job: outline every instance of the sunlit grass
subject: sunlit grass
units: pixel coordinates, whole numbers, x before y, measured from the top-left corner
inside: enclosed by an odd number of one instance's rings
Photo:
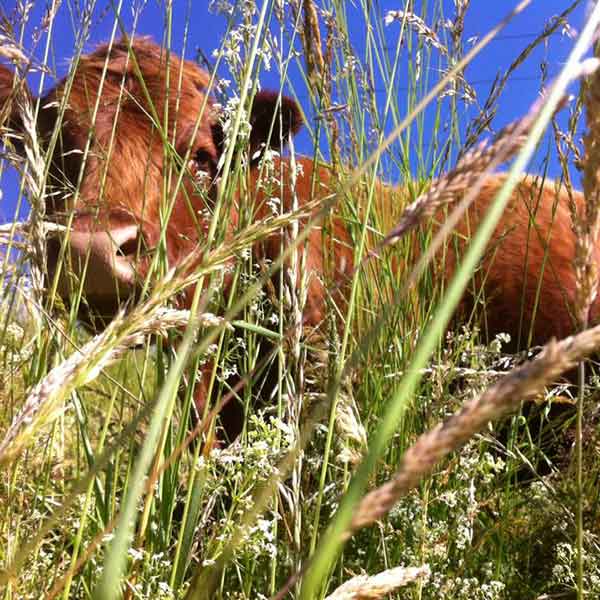
[[[328,280],[328,317],[317,333],[305,330],[301,318],[309,281],[302,246],[307,212],[283,212],[275,201],[271,218],[254,224],[242,155],[230,144],[223,163],[223,180],[195,271],[170,265],[160,245],[142,298],[93,339],[77,319],[77,306],[86,301],[77,290],[66,307],[52,283],[43,282],[44,195],[51,192],[45,154],[60,132],[42,144],[35,132],[36,101],[29,103],[25,161],[7,155],[22,171],[23,193],[32,209],[29,224],[6,234],[0,319],[0,580],[3,598],[171,598],[344,597],[339,585],[366,586],[373,598],[403,586],[397,598],[493,600],[581,592],[600,594],[595,379],[581,392],[579,436],[585,440],[577,461],[572,457],[573,426],[550,427],[549,399],[573,403],[571,388],[544,388],[546,379],[526,380],[540,407],[528,403],[517,417],[468,432],[465,446],[423,471],[395,496],[363,496],[401,478],[415,440],[474,398],[502,397],[493,384],[525,357],[505,355],[502,336],[484,345],[477,318],[445,333],[456,301],[487,241],[476,237],[471,262],[445,290],[434,284],[433,266],[407,288],[409,268],[430,244],[434,233],[424,229],[384,250],[378,259],[360,263],[398,222],[404,208],[458,162],[473,132],[482,133],[481,118],[467,122],[472,93],[460,61],[468,55],[460,26],[463,13],[445,15],[443,2],[433,2],[429,11],[389,15],[388,23],[368,2],[348,3],[324,0],[308,18],[296,2],[239,3],[215,56],[214,87],[224,72],[233,81],[225,96],[237,98],[226,107],[234,140],[247,131],[244,109],[268,60],[280,74],[282,90],[302,97],[316,159],[328,158],[340,179],[322,206],[326,228],[331,207],[347,221],[357,265],[347,304],[336,304],[336,284]],[[215,407],[227,401],[242,403],[247,413],[242,434],[235,444],[209,452],[199,441],[213,436]],[[211,403],[191,436],[190,411],[198,366],[213,358]],[[162,213],[165,223],[174,203],[169,193],[188,157],[178,157],[162,129],[166,170]],[[259,262],[249,248],[281,229],[286,268]],[[191,315],[166,308],[181,290],[200,280]],[[360,12],[366,34],[358,51],[350,40],[349,9]],[[266,367],[276,384],[273,396],[265,400],[257,373]],[[265,181],[277,195],[277,174],[268,156],[262,165]],[[228,232],[227,214],[239,198],[240,227]],[[18,48],[20,22],[2,32]],[[83,22],[74,57],[82,51],[90,34]],[[219,292],[225,271],[233,283],[227,298]],[[502,101],[503,78],[490,95],[494,103]],[[41,26],[49,41],[55,33],[51,18]],[[531,43],[540,44],[559,27],[555,24]],[[245,384],[231,390],[232,373],[237,373]],[[512,397],[492,417],[519,404]],[[450,17],[449,26],[435,30],[431,24]],[[169,115],[153,114],[159,130]],[[564,366],[551,352],[549,369]],[[121,36],[121,23],[115,18],[113,40]],[[398,32],[389,48],[386,26]],[[288,153],[293,164],[299,157],[293,142]],[[536,132],[523,143],[533,152]],[[399,184],[392,194],[381,181]],[[502,190],[496,211],[510,192]],[[569,132],[578,131],[575,112]],[[553,117],[549,106],[543,126]]]

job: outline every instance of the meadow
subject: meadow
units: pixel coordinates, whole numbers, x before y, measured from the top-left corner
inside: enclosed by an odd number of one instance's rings
[[[152,281],[109,323],[90,331],[75,307],[86,303],[76,285],[70,299],[61,298],[45,271],[45,238],[55,225],[45,218],[49,192],[58,193],[48,182],[48,149],[36,130],[37,102],[13,89],[25,126],[19,139],[4,135],[1,170],[17,169],[19,185],[13,220],[0,226],[2,280],[0,318],[0,590],[3,600],[48,598],[209,599],[351,599],[470,600],[600,598],[598,375],[594,357],[600,344],[600,327],[588,319],[599,277],[592,250],[599,234],[600,74],[591,55],[600,20],[600,4],[592,3],[580,32],[569,31],[569,16],[582,2],[565,3],[564,11],[515,51],[513,63],[480,99],[467,78],[468,65],[531,1],[506,3],[506,19],[475,41],[463,36],[470,0],[413,2],[385,12],[369,0],[275,0],[209,2],[228,22],[216,48],[197,53],[197,61],[211,73],[211,91],[223,108],[224,129],[242,150],[224,167],[222,204],[238,199],[248,156],[248,108],[264,72],[292,97],[301,81],[305,136],[284,150],[294,165],[300,154],[332,164],[339,180],[335,201],[323,206],[323,228],[333,210],[344,218],[352,238],[355,263],[347,305],[335,305],[335,282],[328,281],[328,313],[319,332],[307,331],[301,319],[310,280],[302,244],[306,215],[281,210],[274,176],[272,216],[254,224],[244,212],[234,236],[224,233],[227,223],[215,211],[202,268],[192,274],[174,269],[159,246]],[[587,204],[583,214],[573,207],[572,224],[579,241],[574,261],[576,334],[541,347],[512,349],[507,334],[487,338],[484,296],[473,314],[453,317],[463,291],[471,287],[488,239],[522,173],[528,172],[534,156],[540,165],[557,164],[556,180],[567,189],[583,189]],[[422,226],[433,213],[445,207],[449,221],[473,199],[484,175],[503,168],[507,179],[448,285],[439,285],[434,244],[444,244],[444,230]],[[544,81],[544,93],[503,129],[493,122],[513,70],[532,53],[566,31],[572,36],[564,66]],[[232,443],[212,446],[215,414],[190,419],[197,367],[213,360],[211,410],[226,402],[240,402],[246,411],[242,434]],[[52,78],[50,51],[32,61],[26,28],[28,3],[18,3],[0,20],[0,57],[20,74],[31,68]],[[37,50],[61,34],[52,25],[59,10],[67,10],[80,29],[72,60],[88,50],[94,1],[54,3],[35,27]],[[285,231],[287,259],[272,286],[272,265],[257,262],[249,249],[275,229]],[[215,292],[200,312],[181,310],[172,299],[200,279]],[[113,28],[107,42],[136,33],[123,25],[114,5],[105,9]],[[383,209],[377,199],[380,180],[399,185],[392,208]],[[170,49],[173,2],[165,2],[162,46]],[[348,11],[360,14],[365,44],[357,51]],[[260,374],[267,367],[276,383],[266,399]],[[144,22],[144,1],[131,8],[133,23]],[[219,293],[224,274],[236,281],[231,294]],[[269,174],[274,156],[266,151],[260,166]],[[553,186],[543,168],[533,177]],[[392,26],[397,34],[391,47],[386,32]]]

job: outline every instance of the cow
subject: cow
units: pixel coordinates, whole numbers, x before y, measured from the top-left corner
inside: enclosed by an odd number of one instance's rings
[[[69,225],[69,239],[48,238],[48,277],[67,300],[72,291],[72,276],[61,262],[62,249],[82,283],[87,308],[107,319],[126,301],[138,295],[148,276],[153,252],[164,235],[168,264],[178,265],[205,241],[219,189],[219,176],[227,135],[217,106],[209,90],[210,75],[194,63],[167,52],[148,38],[125,39],[101,46],[75,63],[73,75],[60,82],[42,98],[36,125],[44,147],[51,148],[47,190],[47,217]],[[527,176],[519,183],[491,238],[470,288],[461,301],[457,320],[481,309],[481,298],[485,299],[485,332],[488,337],[504,332],[531,345],[572,334],[577,326],[573,313],[576,283],[573,266],[576,240],[572,227],[569,204],[582,205],[583,196],[549,182],[541,185]],[[302,111],[293,99],[269,91],[256,93],[248,118],[251,128],[245,149],[248,177],[243,189],[227,199],[226,230],[233,235],[240,222],[240,200],[252,206],[251,219],[257,223],[271,214],[272,191],[261,185],[260,156],[282,152],[284,143],[302,127]],[[322,328],[331,301],[343,311],[356,264],[354,236],[346,218],[333,208],[326,227],[322,219],[310,229],[302,246],[306,256],[307,296],[302,316],[305,327]],[[276,192],[283,211],[306,207],[315,218],[339,188],[339,175],[332,167],[303,156],[275,157],[274,164],[281,186]],[[448,282],[470,237],[506,178],[504,174],[487,175],[478,197],[457,226],[440,262],[436,259],[432,274],[440,285]],[[24,127],[10,70],[0,68],[0,108],[5,127],[18,131]],[[408,198],[407,188],[376,184],[374,205],[382,212],[398,211]],[[252,255],[257,264],[276,264],[285,240],[277,233],[253,244]],[[210,364],[206,364],[196,385],[195,402],[200,416],[207,408]],[[228,415],[221,416],[229,440],[240,432],[243,416],[232,401]],[[440,210],[425,227],[437,228],[446,215]],[[400,276],[411,267],[402,259],[392,261]],[[180,299],[181,306],[191,306],[193,288]],[[597,320],[600,300],[593,302],[590,320]],[[232,279],[225,275],[222,284],[226,295]],[[358,190],[352,201],[364,204],[364,195]],[[58,122],[59,136],[52,136]],[[598,262],[598,249],[592,257]]]

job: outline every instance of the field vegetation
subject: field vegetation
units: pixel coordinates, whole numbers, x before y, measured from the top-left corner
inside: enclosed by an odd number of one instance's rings
[[[600,331],[586,318],[599,278],[589,250],[599,233],[597,168],[600,160],[600,78],[588,57],[600,19],[600,8],[594,4],[564,67],[532,107],[523,106],[521,119],[499,132],[492,119],[510,74],[498,78],[487,98],[477,98],[464,68],[505,24],[478,40],[463,39],[470,0],[415,2],[386,13],[368,0],[276,0],[230,2],[214,0],[209,8],[226,16],[221,46],[197,59],[215,73],[213,92],[223,106],[223,125],[243,151],[248,133],[246,110],[263,71],[276,70],[285,94],[300,94],[313,158],[334,164],[340,188],[328,209],[344,215],[352,234],[357,264],[348,305],[342,312],[333,303],[318,336],[301,326],[307,286],[300,215],[280,211],[270,152],[261,161],[273,191],[272,216],[227,238],[217,217],[201,269],[191,275],[170,267],[160,252],[155,277],[136,305],[129,304],[104,330],[91,333],[70,307],[86,299],[75,297],[66,305],[43,275],[47,156],[35,127],[36,104],[16,91],[24,117],[26,158],[19,158],[7,137],[1,167],[19,170],[21,186],[14,222],[1,226],[0,393],[0,595],[5,600],[51,598],[139,599],[380,598],[471,600],[600,598],[598,378],[592,357],[600,344]],[[577,309],[581,334],[527,351],[509,354],[507,335],[485,340],[485,297],[479,312],[458,322],[452,316],[462,291],[469,286],[493,224],[535,151],[560,156],[563,184],[574,189],[573,163],[582,169],[587,213],[573,219],[581,243],[573,267],[578,276]],[[487,220],[448,287],[435,286],[426,251],[418,265],[406,235],[442,205],[452,214],[484,174],[503,167],[509,174]],[[191,397],[197,366],[215,358],[212,407],[234,399],[247,407],[243,434],[232,445],[210,449],[211,418],[190,426]],[[28,7],[22,2],[0,22],[0,55],[22,73],[31,65],[23,29]],[[280,273],[279,291],[266,283],[270,265],[256,264],[249,248],[277,228],[286,230],[290,259]],[[210,305],[195,313],[177,309],[171,302],[178,292],[200,279],[214,287]],[[563,35],[577,0],[516,54],[513,67],[552,36]],[[223,175],[228,184],[223,203],[232,202],[245,167],[241,151]],[[64,1],[81,20],[80,53],[90,35],[87,2]],[[378,180],[398,183],[392,210],[383,210],[377,200]],[[347,12],[360,12],[365,33],[360,52],[354,48]],[[275,392],[265,401],[257,376],[268,365],[276,375]],[[232,255],[235,294],[223,298],[219,283]],[[36,30],[41,45],[56,35],[51,9]],[[423,250],[440,240],[421,225],[418,243]],[[163,46],[170,45],[171,3],[166,2]],[[241,374],[245,385],[231,390],[226,383],[231,373]],[[507,22],[529,2],[515,3],[507,3]],[[290,70],[301,73],[302,95],[289,81]],[[559,379],[577,368],[579,386]],[[385,42],[388,27],[398,30],[393,48]],[[300,152],[293,141],[286,152],[293,162]],[[18,221],[24,202],[29,205],[28,218]],[[134,3],[139,19],[144,19],[143,3]],[[114,40],[123,35],[115,16]]]

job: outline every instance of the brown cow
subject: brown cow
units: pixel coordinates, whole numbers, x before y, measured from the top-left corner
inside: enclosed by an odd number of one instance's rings
[[[195,64],[170,55],[168,65],[164,51],[148,39],[137,39],[130,45],[127,40],[103,46],[78,62],[71,86],[63,80],[42,99],[38,127],[41,138],[48,144],[66,93],[68,97],[51,163],[48,185],[52,193],[48,202],[49,216],[72,215],[68,249],[75,267],[89,258],[84,287],[87,304],[109,317],[123,299],[133,296],[147,275],[150,262],[147,251],[157,246],[160,236],[160,219],[165,213],[165,196],[172,198],[165,236],[169,264],[177,264],[205,238],[217,187],[218,163],[223,151],[223,132],[212,100],[207,91],[209,76]],[[575,284],[573,270],[575,239],[571,226],[567,193],[548,184],[538,189],[531,178],[525,178],[514,194],[494,234],[475,280],[486,301],[485,329],[490,337],[502,331],[536,344],[574,332],[572,312]],[[327,282],[333,283],[338,302],[343,303],[354,260],[350,230],[343,218],[336,215],[328,228],[314,227],[307,240],[307,269],[310,275],[304,323],[317,328],[326,316]],[[254,157],[269,139],[275,149],[301,126],[300,111],[294,101],[283,97],[279,108],[277,94],[267,92],[256,95],[250,117],[252,128],[247,156]],[[282,207],[289,211],[295,197],[300,205],[331,195],[336,180],[329,167],[299,157],[300,172],[293,188],[290,159],[277,160],[276,171],[280,170]],[[501,175],[488,177],[474,206],[457,227],[458,234],[448,248],[443,265],[433,268],[440,282],[449,280],[457,258],[505,178]],[[252,167],[247,190],[254,203],[253,218],[258,221],[270,213],[269,196],[258,182],[258,168]],[[254,246],[255,260],[276,260],[280,253],[281,238],[273,236]],[[382,185],[377,188],[376,204],[385,212],[405,194]],[[0,72],[0,100],[5,102],[12,90],[12,75],[4,68]],[[49,273],[57,272],[60,242],[49,241]],[[14,104],[3,112],[12,128],[20,128],[20,113]],[[177,157],[191,157],[188,165],[174,164],[166,158],[165,145],[170,142]],[[206,406],[206,376],[198,383],[197,404],[200,411]],[[464,296],[460,314],[469,314],[476,304],[474,291]],[[230,201],[228,230],[233,231],[238,224],[237,202]],[[230,438],[240,430],[239,414],[227,418],[226,428]],[[58,291],[68,297],[71,279],[62,272],[58,275]],[[185,170],[181,190],[173,187],[181,168]],[[592,307],[592,319],[598,318],[598,300]],[[199,185],[198,171],[209,174]],[[575,193],[575,203],[583,202],[581,194]],[[163,123],[167,114],[167,125],[163,130],[156,124]],[[333,256],[323,253],[328,247]]]

